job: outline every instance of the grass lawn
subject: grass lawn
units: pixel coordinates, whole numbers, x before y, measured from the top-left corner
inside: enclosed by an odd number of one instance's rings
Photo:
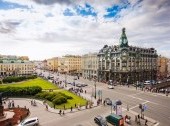
[[[81,106],[85,106],[87,101],[87,100],[84,99],[68,91],[64,90],[55,90],[61,92],[67,95],[72,97],[74,99],[71,99],[67,100],[67,103],[59,105],[56,105],[55,108],[59,109],[63,109],[64,108],[64,104],[66,109],[70,109],[72,105],[73,108],[75,108],[75,104],[78,104],[76,105],[80,104]],[[48,102],[48,104],[52,107],[54,107],[52,102]]]
[[[11,87],[22,87],[35,86],[39,86],[43,89],[57,89],[59,88],[52,83],[42,79],[43,78],[35,78],[37,79],[33,79],[26,81],[20,82],[5,84],[0,84],[0,88]]]

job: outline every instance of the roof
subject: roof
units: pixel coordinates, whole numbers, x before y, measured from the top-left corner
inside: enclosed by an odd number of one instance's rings
[[[120,120],[121,118],[122,120],[122,117],[118,115],[115,114],[111,114],[109,115],[105,118],[110,117],[115,118]]]

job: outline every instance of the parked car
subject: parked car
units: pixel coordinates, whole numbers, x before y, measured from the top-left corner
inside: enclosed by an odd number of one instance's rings
[[[107,126],[107,122],[106,119],[99,115],[94,118],[95,123],[99,125],[100,126]]]
[[[145,80],[144,85],[150,85],[151,83],[151,81],[146,81]]]
[[[32,118],[26,119],[19,124],[18,126],[38,126],[39,124],[39,122],[38,117],[34,117]]]
[[[108,85],[108,89],[114,89],[114,86],[112,85]]]
[[[105,98],[105,103],[108,105],[112,105],[112,100],[111,102],[110,98]]]
[[[80,83],[76,84],[76,87],[83,87],[82,84],[78,84]]]

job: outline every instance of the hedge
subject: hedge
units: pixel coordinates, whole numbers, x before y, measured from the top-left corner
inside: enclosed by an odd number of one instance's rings
[[[2,83],[7,83],[18,82],[30,79],[34,79],[37,78],[37,75],[32,75],[28,76],[23,76],[17,77],[15,76],[7,77],[2,80],[4,82]]]
[[[0,92],[3,92],[5,96],[33,96],[42,91],[42,88],[38,86],[34,86],[30,87],[12,87],[0,88]]]
[[[44,99],[49,101],[56,105],[60,105],[67,102],[67,99],[72,99],[72,97],[64,94],[65,93],[57,92],[58,93],[54,92],[43,92],[36,94],[36,96],[35,97],[40,99]]]

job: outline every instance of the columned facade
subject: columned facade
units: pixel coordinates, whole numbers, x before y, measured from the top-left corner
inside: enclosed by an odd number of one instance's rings
[[[153,48],[144,48],[129,46],[128,44],[128,40],[125,33],[125,28],[122,29],[122,34],[120,38],[120,43],[119,45],[111,46],[106,45],[99,51],[98,56],[99,61],[98,78],[99,81],[107,82],[109,80],[118,81],[116,82],[125,83],[133,83],[138,81],[142,82],[146,80],[156,80],[157,66],[157,53],[155,49]]]

